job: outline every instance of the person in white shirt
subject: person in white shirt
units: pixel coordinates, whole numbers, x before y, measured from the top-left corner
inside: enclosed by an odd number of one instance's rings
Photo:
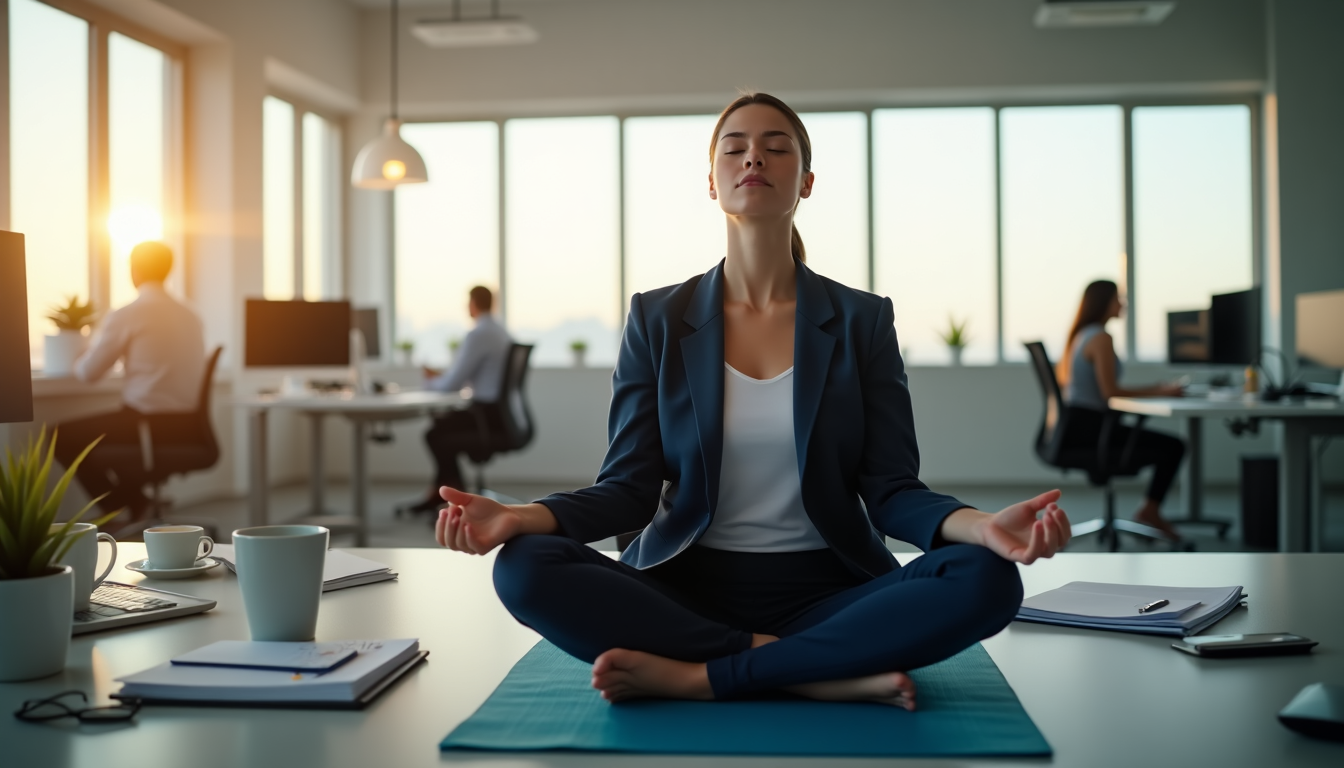
[[[141,518],[149,503],[143,492],[143,468],[139,465],[120,465],[98,450],[103,446],[140,443],[138,423],[147,418],[157,439],[188,441],[191,436],[177,434],[192,427],[179,415],[195,411],[206,363],[203,323],[194,311],[167,293],[163,284],[173,265],[172,251],[161,242],[145,242],[133,248],[130,258],[131,278],[139,293],[136,300],[104,317],[89,349],[75,362],[74,376],[83,382],[94,382],[105,376],[118,360],[123,361],[122,409],[60,424],[56,452],[59,462],[68,467],[83,449],[102,435],[102,442],[80,464],[76,476],[91,497],[104,496],[99,504],[105,511],[130,510],[130,520]]]
[[[480,417],[484,418],[488,431],[504,430],[503,416],[499,406],[508,354],[513,342],[507,331],[492,315],[493,294],[487,287],[477,286],[469,291],[468,311],[476,326],[466,335],[449,368],[441,372],[425,367],[426,389],[444,392],[454,392],[470,387],[472,405],[468,409],[451,411],[435,419],[433,426],[425,433],[425,440],[436,464],[435,478],[427,497],[408,508],[414,511],[432,511],[443,504],[437,489],[443,486],[466,489],[457,456],[479,443]]]

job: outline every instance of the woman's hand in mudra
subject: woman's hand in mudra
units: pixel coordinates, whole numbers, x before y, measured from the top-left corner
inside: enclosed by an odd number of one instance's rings
[[[1071,538],[1071,528],[1066,513],[1056,504],[1062,493],[1057,489],[1008,507],[995,514],[986,516],[977,522],[978,541],[1002,557],[1011,561],[1029,564],[1040,558],[1048,558],[1063,548]]]
[[[440,495],[448,504],[440,510],[435,529],[436,540],[443,547],[472,554],[484,555],[518,535],[526,533],[553,533],[558,526],[549,509],[542,504],[506,505],[486,497],[467,493],[443,485],[440,489]]]

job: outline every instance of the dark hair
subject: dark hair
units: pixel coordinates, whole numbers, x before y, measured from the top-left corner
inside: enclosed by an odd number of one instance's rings
[[[493,295],[489,288],[482,286],[475,286],[469,290],[469,295],[472,305],[484,312],[490,312],[493,304]]]
[[[1118,287],[1115,282],[1108,280],[1097,280],[1089,284],[1085,289],[1067,338],[1064,355],[1059,362],[1057,378],[1063,383],[1067,380],[1068,362],[1073,343],[1081,329],[1089,325],[1102,323],[1109,311],[1111,304],[1118,295]]]
[[[749,92],[741,95],[727,106],[721,113],[715,126],[709,148],[709,157],[712,168],[719,135],[728,117],[742,107],[757,104],[772,107],[784,115],[796,132],[802,159],[802,170],[804,174],[810,172],[812,153],[810,139],[805,126],[796,112],[781,100],[769,94],[756,92]],[[800,261],[806,261],[805,247],[795,224],[791,233],[791,254]]]
[[[164,243],[156,241],[146,241],[135,246],[130,255],[130,263],[134,271],[138,273],[141,280],[163,282],[171,271],[173,261],[172,250]]]

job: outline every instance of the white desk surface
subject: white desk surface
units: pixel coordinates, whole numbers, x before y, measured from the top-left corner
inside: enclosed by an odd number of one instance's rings
[[[1198,397],[1166,398],[1145,398],[1113,397],[1108,400],[1109,407],[1113,410],[1156,417],[1237,418],[1333,418],[1344,417],[1344,405],[1339,400],[1328,398],[1301,400],[1287,400],[1274,402],[1217,400]]]
[[[780,765],[778,757],[738,759],[557,753],[439,753],[437,743],[477,708],[538,637],[509,617],[491,591],[491,560],[434,549],[368,549],[358,553],[395,567],[402,579],[323,595],[317,638],[418,637],[431,656],[365,711],[327,711],[146,707],[133,725],[118,728],[68,727],[22,723],[9,716],[23,701],[77,687],[101,703],[120,686],[111,680],[221,638],[248,638],[236,579],[220,567],[195,580],[155,582],[155,587],[216,598],[220,605],[207,614],[74,638],[65,673],[34,682],[0,684],[0,765],[18,768],[209,768],[235,766],[287,768],[462,765],[502,766]],[[1302,737],[1278,724],[1274,714],[1304,686],[1317,681],[1344,683],[1344,607],[1336,587],[1344,581],[1344,554],[1068,554],[1022,569],[1028,595],[1078,580],[1181,585],[1244,585],[1250,596],[1250,609],[1239,609],[1212,629],[1214,633],[1293,631],[1322,642],[1310,656],[1205,660],[1170,650],[1171,639],[1017,623],[984,644],[1054,749],[1054,760],[919,760],[901,764],[936,766],[1051,764],[1063,766],[1339,766],[1344,746]],[[891,760],[799,758],[786,762],[795,768],[891,765]],[[143,556],[142,545],[122,544],[121,563]],[[113,579],[132,583],[142,577],[117,568]]]
[[[276,394],[258,395],[235,398],[232,402],[235,406],[253,409],[283,409],[345,413],[413,410],[438,407],[452,407],[460,405],[466,401],[460,394],[418,390],[412,390],[393,393],[357,395],[349,392],[322,394],[313,393],[293,396]]]

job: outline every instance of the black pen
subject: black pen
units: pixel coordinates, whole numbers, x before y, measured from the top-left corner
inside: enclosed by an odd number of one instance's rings
[[[1169,604],[1168,599],[1160,599],[1138,608],[1138,613],[1147,613],[1156,610]]]

